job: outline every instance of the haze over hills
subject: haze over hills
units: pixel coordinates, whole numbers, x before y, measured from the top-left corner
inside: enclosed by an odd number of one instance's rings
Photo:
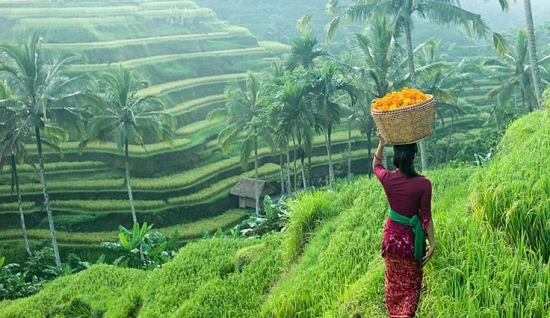
[[[495,32],[512,31],[518,28],[525,27],[525,13],[523,3],[521,0],[510,4],[509,12],[503,13],[497,0],[484,1],[476,0],[463,0],[461,3],[463,8],[481,14]],[[550,1],[546,0],[531,0],[531,5],[533,13],[533,17],[535,26],[542,24],[548,21],[548,16],[550,13]]]
[[[281,0],[274,1],[260,0],[244,0],[236,1],[230,6],[226,6],[227,1],[211,0],[195,0],[202,6],[211,8],[221,20],[226,20],[232,24],[247,27],[260,40],[274,40],[289,44],[301,34],[296,26],[298,19],[307,14],[313,14],[310,24],[313,34],[323,44],[325,40],[325,33],[324,28],[331,18],[326,11],[327,0],[305,0],[301,1]],[[483,18],[494,32],[515,34],[515,30],[525,27],[525,17],[523,1],[511,2],[509,12],[502,12],[497,0],[464,0],[460,2],[464,9],[481,14]],[[461,27],[440,28],[418,19],[413,37],[413,42],[420,43],[431,37],[442,38],[444,42],[467,46],[476,45],[490,45],[489,37],[468,39]],[[337,36],[327,48],[332,52],[338,52],[344,50],[350,37],[349,32],[361,32],[362,28],[359,23],[351,27],[349,23],[341,23]],[[546,0],[530,0],[536,26],[545,23],[550,13],[550,2]],[[353,1],[339,1],[340,4],[350,3]]]

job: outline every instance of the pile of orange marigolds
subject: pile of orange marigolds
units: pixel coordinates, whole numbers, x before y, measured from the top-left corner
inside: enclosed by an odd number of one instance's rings
[[[375,99],[372,105],[372,109],[375,109],[381,111],[386,111],[408,106],[424,102],[429,98],[429,96],[416,89],[405,87],[402,91],[398,92],[392,92],[385,95],[384,97]]]

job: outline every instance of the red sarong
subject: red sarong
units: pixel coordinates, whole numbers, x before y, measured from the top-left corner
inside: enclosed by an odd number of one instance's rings
[[[413,258],[406,258],[396,254],[385,253],[384,257],[386,266],[385,271],[385,299],[390,318],[405,318],[414,317],[418,304],[421,288],[423,274],[420,266],[417,260]]]

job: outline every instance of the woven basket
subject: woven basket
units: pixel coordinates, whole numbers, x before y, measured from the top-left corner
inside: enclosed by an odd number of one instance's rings
[[[429,98],[424,102],[408,106],[387,111],[380,111],[375,109],[371,109],[371,114],[382,137],[390,144],[396,145],[414,143],[426,138],[431,134],[435,116],[435,100],[431,94]]]

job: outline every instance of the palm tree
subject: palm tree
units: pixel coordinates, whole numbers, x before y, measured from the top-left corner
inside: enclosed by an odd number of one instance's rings
[[[226,90],[226,110],[228,126],[219,133],[217,141],[223,151],[227,151],[236,141],[240,140],[243,134],[245,135],[241,148],[240,155],[240,161],[244,171],[250,160],[250,155],[253,150],[254,154],[255,194],[255,211],[256,215],[260,215],[260,198],[258,176],[258,137],[262,135],[263,125],[263,113],[265,106],[262,99],[262,84],[257,75],[252,72],[248,72],[244,90],[237,84],[230,85]]]
[[[315,72],[310,94],[312,95],[312,100],[316,108],[316,112],[321,120],[324,133],[328,159],[329,173],[329,188],[332,189],[335,179],[333,166],[331,149],[332,145],[331,140],[332,130],[335,125],[339,124],[342,116],[342,106],[338,101],[338,97],[345,95],[349,97],[349,105],[354,106],[356,99],[355,87],[349,82],[344,80],[342,76],[338,76],[339,71],[336,63],[327,63],[319,72]]]
[[[515,46],[509,49],[509,53],[499,58],[491,58],[484,61],[482,65],[492,73],[488,79],[500,85],[490,90],[486,96],[486,100],[497,98],[497,105],[503,105],[513,98],[517,89],[519,89],[523,112],[527,113],[538,107],[538,101],[536,97],[536,92],[534,89],[532,64],[528,60],[529,56],[528,47],[528,33],[524,28],[517,32]],[[550,54],[537,61],[537,65],[546,66],[550,66]]]
[[[441,121],[442,128],[446,128],[444,118],[451,113],[452,117],[456,114],[463,115],[466,113],[458,104],[460,94],[464,91],[466,84],[473,85],[471,74],[478,72],[479,64],[464,59],[457,64],[451,64],[446,61],[446,56],[439,53],[441,40],[429,39],[414,50],[418,53],[416,57],[419,65],[417,72],[419,79],[419,86],[425,92],[435,97],[435,107],[436,113]],[[439,157],[435,156],[436,164]]]
[[[290,55],[286,61],[285,66],[288,70],[292,71],[300,66],[305,69],[310,70],[315,67],[315,60],[320,57],[329,55],[329,53],[320,46],[316,38],[312,36],[309,30],[306,30],[301,37],[294,40],[291,47]]]
[[[544,108],[542,98],[543,86],[542,88],[541,77],[540,72],[538,64],[537,53],[536,41],[534,31],[534,26],[531,7],[530,0],[524,0],[524,7],[526,18],[527,29],[528,43],[528,48],[531,66],[532,70],[532,74],[534,87],[538,108],[542,109]]]
[[[537,53],[537,49],[533,19],[532,13],[532,9],[530,0],[523,0],[526,21],[527,33],[528,48],[529,56],[532,72],[531,72],[535,94],[535,97],[537,102],[538,108],[543,108],[542,95],[543,89],[541,77],[538,62]],[[509,0],[498,0],[501,6],[503,13],[509,10]],[[515,0],[512,2],[516,2]]]
[[[450,26],[456,26],[460,25],[464,26],[468,35],[470,35],[472,30],[479,36],[485,36],[489,31],[488,27],[481,17],[477,14],[461,9],[459,5],[459,1],[453,0],[420,0],[416,1],[404,0],[355,0],[354,4],[343,7],[338,7],[339,0],[328,0],[328,6],[329,10],[334,16],[341,12],[347,20],[356,21],[369,20],[378,15],[390,15],[393,19],[392,25],[395,35],[400,30],[404,31],[408,63],[410,83],[413,87],[417,86],[414,61],[414,53],[412,39],[412,31],[414,28],[414,22],[413,18],[415,13],[419,16],[427,19],[431,22],[437,25]],[[340,17],[336,16],[330,25],[328,32],[329,36],[335,33],[334,28],[338,27]],[[422,169],[424,171],[427,167],[424,145],[420,142]],[[499,36],[495,34],[494,36],[495,44],[498,40]]]
[[[104,99],[99,107],[94,108],[95,114],[88,124],[88,135],[80,144],[81,152],[90,142],[102,142],[114,140],[119,148],[124,151],[126,181],[133,223],[138,223],[137,219],[130,179],[129,148],[129,143],[136,143],[145,149],[144,138],[147,134],[157,140],[162,140],[172,145],[172,134],[175,124],[173,117],[163,111],[164,105],[157,97],[149,95],[140,97],[138,90],[146,87],[150,84],[144,80],[136,80],[131,72],[120,66],[114,70],[104,73],[100,82],[104,91]]]
[[[311,72],[315,69],[317,60],[322,57],[330,57],[330,54],[320,46],[316,38],[311,35],[311,30],[308,29],[308,24],[312,16],[311,15],[307,15],[299,21],[299,28],[303,33],[301,37],[294,40],[291,47],[290,55],[285,62],[285,66],[287,70],[291,71],[294,77],[293,82],[299,77],[307,81],[311,80]],[[305,154],[308,156],[308,175],[310,178],[311,162],[311,149],[305,148],[299,148],[302,165]],[[304,183],[304,189],[306,186]]]
[[[307,181],[304,162],[304,154],[310,151],[312,147],[314,132],[320,130],[320,121],[316,113],[309,109],[306,98],[307,92],[303,82],[296,77],[288,80],[279,92],[277,97],[279,102],[275,111],[277,117],[276,124],[276,136],[281,139],[288,141],[292,139],[294,147],[294,160],[295,164],[294,171],[294,188],[296,188],[296,166],[297,154],[300,153],[302,181],[303,189],[307,189]],[[287,162],[289,161],[287,154]]]
[[[3,147],[0,156],[0,175],[2,174],[4,166],[9,159],[9,165],[11,169],[11,184],[12,194],[15,187],[18,203],[18,207],[25,249],[31,258],[33,255],[29,245],[28,240],[22,202],[20,186],[17,169],[17,163],[24,161],[30,164],[36,169],[25,148],[24,144],[20,138],[22,130],[18,130],[17,120],[20,119],[25,109],[19,104],[14,102],[11,93],[3,81],[0,81],[0,112],[1,118],[6,118],[6,121],[0,123],[0,141]]]
[[[20,47],[7,44],[0,45],[0,77],[5,80],[13,95],[13,100],[25,108],[25,117],[21,124],[34,131],[39,161],[39,172],[44,198],[44,205],[47,213],[54,254],[57,268],[62,268],[56,238],[54,225],[46,183],[42,145],[49,142],[41,134],[50,126],[51,137],[58,141],[67,140],[68,135],[64,129],[55,125],[62,125],[79,135],[81,128],[81,116],[85,105],[91,102],[93,98],[89,88],[93,86],[92,82],[87,80],[87,76],[71,77],[62,74],[64,69],[70,64],[82,60],[78,57],[73,55],[55,59],[47,63],[40,45],[41,41],[40,35],[37,31],[31,35],[25,44]]]
[[[349,72],[356,87],[359,101],[351,111],[356,120],[359,124],[361,132],[367,136],[368,157],[371,161],[372,136],[376,128],[375,124],[370,112],[370,105],[373,98],[379,98],[384,96],[389,92],[403,88],[407,82],[406,74],[402,72],[404,60],[403,61],[404,51],[397,43],[386,15],[379,15],[370,21],[367,34],[355,34],[356,43],[351,53],[344,57],[343,65],[348,67]]]
[[[285,152],[288,153],[288,139],[284,138],[284,136],[277,136],[276,131],[278,110],[277,105],[278,104],[277,95],[286,81],[287,75],[283,62],[279,61],[273,63],[270,68],[267,69],[262,79],[263,86],[265,90],[265,104],[268,105],[267,108],[268,123],[266,128],[271,131],[272,136],[270,145],[274,150],[279,152],[280,176],[280,181],[281,193],[285,193],[285,177],[284,160],[283,156]],[[288,196],[290,192],[286,192]]]

